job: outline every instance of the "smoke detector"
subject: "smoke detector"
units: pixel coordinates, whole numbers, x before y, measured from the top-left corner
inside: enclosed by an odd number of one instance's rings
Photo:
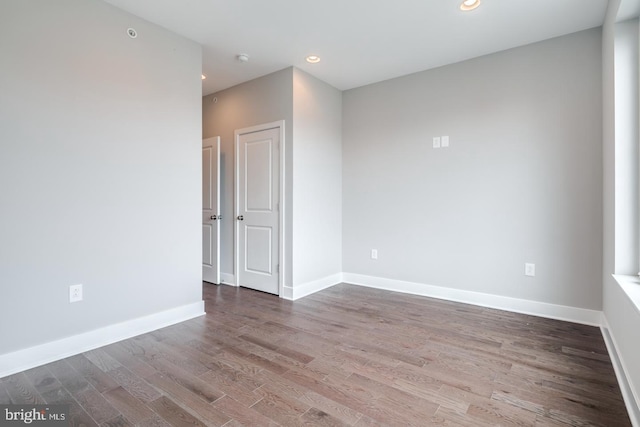
[[[236,57],[239,62],[245,63],[249,61],[249,56],[246,54],[238,54],[237,57]]]

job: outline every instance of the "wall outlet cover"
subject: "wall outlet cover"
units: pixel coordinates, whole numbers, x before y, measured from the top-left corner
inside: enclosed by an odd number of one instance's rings
[[[69,302],[71,303],[78,302],[83,300],[83,289],[82,284],[78,284],[76,285],[71,285],[69,288]]]
[[[531,263],[525,263],[525,276],[535,277],[535,264]]]

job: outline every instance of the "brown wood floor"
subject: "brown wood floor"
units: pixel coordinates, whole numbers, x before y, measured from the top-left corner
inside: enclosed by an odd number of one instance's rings
[[[293,303],[252,290],[205,285],[206,316],[1,379],[0,384],[0,403],[72,403],[73,425],[140,426],[194,425],[237,426],[315,425],[396,426],[415,425],[460,426],[626,426],[630,425],[605,345],[598,328],[425,298],[341,284]]]

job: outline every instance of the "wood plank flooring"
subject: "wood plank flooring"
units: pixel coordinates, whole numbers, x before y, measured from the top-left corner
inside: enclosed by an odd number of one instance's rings
[[[0,403],[71,403],[72,425],[101,426],[383,426],[602,426],[609,427],[630,425],[603,339],[598,328],[443,301],[341,284],[293,303],[256,291],[204,284],[206,316],[0,379]]]

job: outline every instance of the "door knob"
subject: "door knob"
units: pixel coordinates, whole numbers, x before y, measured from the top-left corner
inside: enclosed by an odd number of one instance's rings
[[[213,215],[209,218],[212,220],[217,220],[218,218],[218,216],[217,215]]]
[[[236,218],[241,221],[245,219],[244,218],[243,215],[240,215]]]

